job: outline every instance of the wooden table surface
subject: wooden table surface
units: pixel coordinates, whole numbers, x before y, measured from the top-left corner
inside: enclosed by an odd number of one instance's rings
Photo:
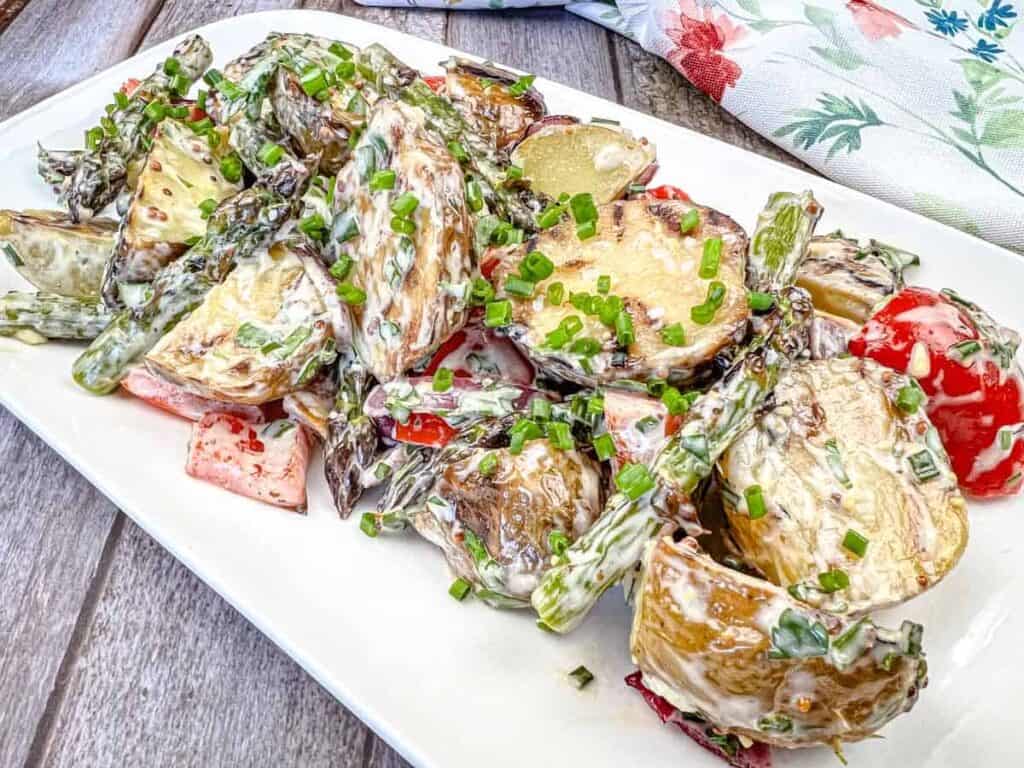
[[[402,766],[404,761],[253,627],[151,539],[8,412],[0,408],[0,766],[373,766]],[[171,36],[224,17],[259,10],[302,7],[340,11],[521,68],[796,165],[802,165],[730,117],[665,64],[628,41],[558,9],[495,13],[368,9],[343,0],[0,0],[0,120],[16,114],[38,101]]]

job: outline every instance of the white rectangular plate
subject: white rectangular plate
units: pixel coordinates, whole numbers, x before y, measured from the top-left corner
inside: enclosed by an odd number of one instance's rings
[[[446,592],[450,579],[439,553],[413,535],[369,540],[358,531],[358,514],[345,523],[336,518],[318,463],[312,472],[309,516],[284,513],[191,479],[182,471],[190,425],[124,396],[92,397],[73,385],[68,370],[79,348],[61,343],[29,348],[0,338],[0,400],[172,553],[224,597],[414,764],[439,768],[585,765],[589,768],[722,765],[672,727],[663,726],[621,679],[632,670],[627,649],[628,613],[618,590],[611,592],[581,629],[564,639],[537,630],[528,612],[498,612],[472,600],[457,604]],[[862,766],[992,766],[1022,764],[1021,715],[1024,570],[1024,504],[1018,499],[971,505],[971,542],[958,568],[935,590],[882,617],[895,624],[903,616],[924,624],[931,681],[913,712],[894,721],[879,739],[848,747],[851,764]],[[835,184],[555,83],[538,81],[552,112],[613,118],[656,143],[661,167],[657,181],[681,185],[697,200],[730,214],[749,230],[770,191],[812,188],[827,210],[819,231],[836,229],[897,244],[923,255],[925,265],[912,278],[931,287],[954,286],[1015,328],[1024,328],[1024,261],[1007,251]],[[53,196],[35,173],[35,142],[56,148],[76,146],[122,80],[150,71],[174,46],[170,40],[0,124],[0,208],[54,208]],[[221,65],[273,31],[310,32],[364,45],[379,41],[413,66],[433,72],[451,49],[344,16],[316,11],[275,11],[228,19],[197,30],[210,41]],[[837,765],[828,749],[777,755],[778,765]],[[596,674],[596,682],[580,693],[567,682],[566,673],[582,662]],[[0,290],[25,287],[12,270],[0,269]]]

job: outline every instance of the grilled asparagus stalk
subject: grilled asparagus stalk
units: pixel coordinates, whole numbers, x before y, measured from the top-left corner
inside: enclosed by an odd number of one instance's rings
[[[773,194],[758,219],[747,266],[747,287],[753,291],[773,293],[775,310],[756,319],[754,340],[740,352],[723,378],[695,402],[682,429],[669,442],[654,461],[652,478],[643,467],[634,471],[648,480],[611,496],[600,519],[569,548],[566,561],[549,570],[531,598],[542,623],[556,632],[567,632],[576,627],[606,588],[619,581],[639,560],[646,542],[666,522],[681,524],[689,533],[698,534],[702,528],[688,497],[711,472],[715,462],[736,436],[749,426],[758,407],[765,402],[783,370],[808,347],[813,308],[805,290],[791,287],[822,209],[809,191],[799,195],[781,192]]]
[[[0,297],[0,336],[14,336],[20,331],[31,330],[48,339],[91,340],[97,337],[110,321],[113,315],[97,298],[73,298],[50,293],[37,293],[12,291]]]
[[[224,201],[211,217],[205,237],[188,252],[161,270],[152,283],[150,295],[139,305],[119,312],[106,329],[73,364],[73,376],[76,382],[94,394],[107,394],[115,388],[129,365],[144,354],[185,315],[199,305],[212,286],[223,280],[237,260],[245,258],[266,243],[292,213],[294,201],[262,187],[252,187]]]
[[[363,491],[362,474],[373,462],[378,444],[377,429],[372,419],[364,413],[363,406],[373,380],[350,348],[339,364],[339,387],[334,406],[328,420],[328,435],[324,449],[325,476],[339,516],[347,519]]]
[[[209,46],[200,36],[193,36],[183,41],[174,51],[171,58],[159,64],[153,74],[142,81],[128,98],[120,101],[104,120],[102,127],[87,133],[87,149],[81,150],[52,152],[40,147],[38,155],[38,168],[41,176],[54,186],[61,202],[67,205],[72,219],[76,222],[92,216],[117,197],[126,185],[133,166],[143,158],[148,150],[150,129],[163,118],[164,110],[153,106],[174,96],[182,96],[210,64],[213,56]]]

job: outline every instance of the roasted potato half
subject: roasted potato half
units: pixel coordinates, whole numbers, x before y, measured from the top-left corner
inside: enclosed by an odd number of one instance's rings
[[[892,718],[911,709],[926,681],[926,666],[921,649],[922,627],[905,621],[899,630],[885,630],[866,618],[851,622],[801,605],[780,588],[721,565],[699,551],[692,537],[677,543],[669,536],[654,541],[646,554],[631,636],[631,651],[647,686],[683,712],[693,712],[725,733],[788,748],[857,741],[871,736]]]
[[[655,146],[645,139],[636,139],[628,132],[616,126],[607,124],[552,121],[533,132],[517,145],[511,156],[512,162],[523,169],[524,178],[529,180],[533,190],[555,198],[562,194],[591,193],[599,205],[622,197],[630,184],[650,169],[656,158]]]
[[[966,507],[945,452],[921,404],[908,412],[919,391],[910,379],[867,359],[847,357],[799,363],[784,375],[775,390],[774,403],[729,448],[719,462],[729,534],[743,558],[775,584],[788,588],[803,601],[833,611],[857,614],[900,603],[935,585],[956,565],[969,538]]]
[[[117,228],[117,222],[104,218],[94,218],[75,223],[68,214],[56,211],[36,210],[14,211],[0,209],[0,249],[14,268],[27,280],[41,291],[74,298],[92,298],[98,296],[105,266],[111,255]]]
[[[354,261],[347,282],[362,295],[351,301],[355,346],[371,374],[386,382],[406,371],[464,324],[467,314],[465,295],[474,263],[471,244],[472,233],[462,169],[448,150],[426,128],[422,111],[396,102],[380,101],[354,152],[354,158],[337,175],[335,195],[334,239],[340,242],[342,253]],[[378,186],[374,180],[377,173],[390,174],[391,186]]]
[[[306,387],[334,354],[334,336],[329,305],[306,271],[301,255],[286,241],[280,241],[240,265],[208,293],[203,303],[163,337],[146,356],[147,365],[155,372],[204,397],[238,403],[262,404]]]
[[[588,386],[625,378],[663,377],[688,378],[713,359],[716,354],[744,334],[749,314],[744,276],[748,240],[743,230],[731,219],[715,210],[680,201],[628,200],[600,206],[596,236],[581,241],[571,220],[547,229],[520,246],[498,252],[500,262],[493,275],[499,294],[507,295],[504,286],[530,251],[541,251],[554,265],[553,275],[538,283],[533,298],[512,297],[512,321],[507,333],[543,369],[553,375]],[[631,317],[635,340],[627,346],[619,346],[617,331],[585,302],[602,305],[618,299]],[[699,274],[707,242],[719,240],[719,260],[713,277],[705,278]],[[713,286],[721,288],[720,303],[706,322],[698,323],[690,311],[705,303]],[[548,336],[566,321],[575,325],[577,317],[581,325],[570,341],[554,349]],[[679,223],[690,210],[697,210],[699,224],[682,235]],[[563,301],[554,306],[545,295],[552,283],[563,285]],[[662,331],[671,326],[682,331],[682,337],[666,338]],[[608,277],[608,294],[601,294],[599,280]]]

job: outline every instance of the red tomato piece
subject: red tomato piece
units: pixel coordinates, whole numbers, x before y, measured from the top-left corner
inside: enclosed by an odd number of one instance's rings
[[[268,425],[221,413],[208,413],[194,424],[185,471],[191,476],[211,483],[234,493],[286,508],[303,509],[306,503],[306,476],[310,453],[310,441],[303,426],[289,421],[277,421]]]
[[[477,323],[473,322],[454,334],[440,346],[424,370],[422,375],[433,375],[440,366],[450,369],[457,377],[481,379],[486,378],[496,379],[506,383],[522,386],[532,386],[535,374],[533,367],[511,340]]]
[[[192,122],[196,122],[205,119],[208,115],[205,110],[201,109],[193,103],[189,105],[190,109],[187,119]]]
[[[147,403],[165,411],[192,421],[199,421],[205,413],[225,413],[256,422],[264,421],[264,413],[260,407],[216,401],[193,394],[181,387],[151,373],[142,366],[131,369],[120,384],[128,392]]]
[[[443,418],[430,413],[412,413],[405,424],[395,423],[395,439],[400,442],[433,447],[441,447],[448,443],[457,433]]]
[[[421,79],[436,93],[439,92],[444,85],[446,80],[446,76],[426,76]]]
[[[964,492],[981,497],[1011,495],[1019,492],[1024,468],[1024,442],[1016,435],[1024,419],[1024,378],[1015,362],[1005,370],[987,350],[982,335],[965,309],[941,293],[917,286],[903,290],[871,317],[849,344],[851,354],[874,359],[892,369],[914,375],[928,396],[927,411],[944,444]]]
[[[680,188],[670,185],[662,185],[645,191],[647,195],[655,199],[664,200],[678,200],[686,202],[692,201],[687,193]]]
[[[492,257],[484,260],[480,266],[481,275],[486,279],[490,280],[493,273],[499,264],[500,263],[500,259],[496,257]]]
[[[659,400],[641,394],[609,389],[604,392],[604,405],[605,427],[614,442],[617,454],[616,461],[620,463],[636,463],[650,465],[667,441],[668,437],[675,433],[683,423],[683,417],[669,414],[666,406]]]
[[[136,78],[128,78],[122,85],[120,89],[125,95],[131,97],[140,84],[140,80]]]

